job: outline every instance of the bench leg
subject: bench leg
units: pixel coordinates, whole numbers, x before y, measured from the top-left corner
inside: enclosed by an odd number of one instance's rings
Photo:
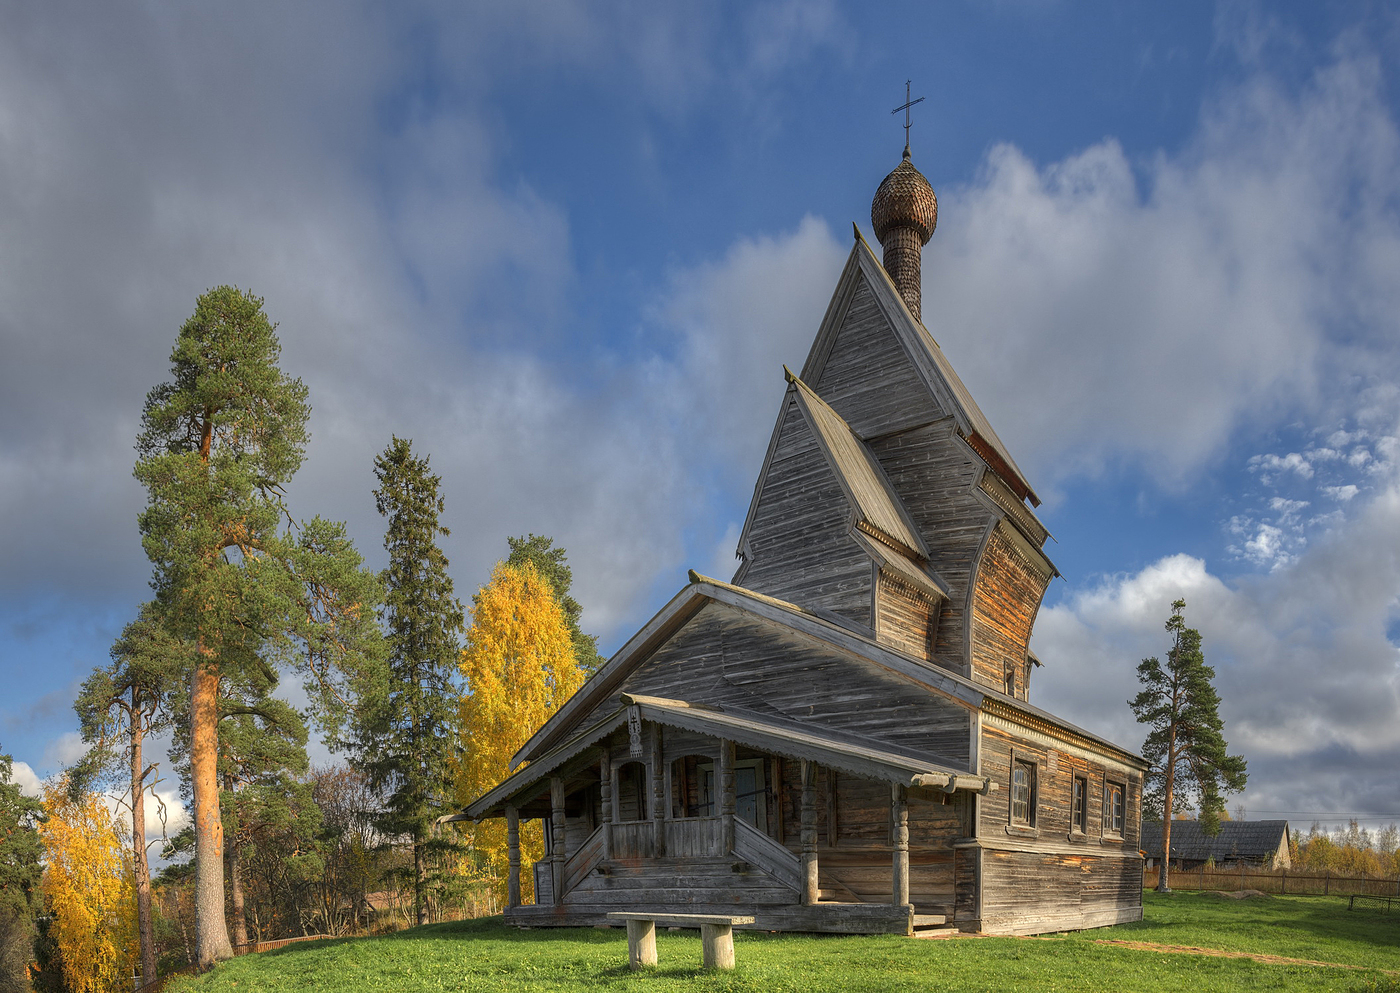
[[[655,967],[658,963],[655,938],[655,921],[628,919],[627,923],[629,962],[631,969],[635,971],[647,967]]]
[[[701,924],[702,948],[702,964],[705,969],[731,970],[735,969],[735,956],[732,935],[732,925],[726,924]]]

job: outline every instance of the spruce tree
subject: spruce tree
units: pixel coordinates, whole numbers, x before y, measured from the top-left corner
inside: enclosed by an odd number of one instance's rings
[[[1247,780],[1245,759],[1229,755],[1219,712],[1220,699],[1213,685],[1215,670],[1205,663],[1200,632],[1184,625],[1185,600],[1176,600],[1165,626],[1175,639],[1164,666],[1156,657],[1144,659],[1136,671],[1144,688],[1130,703],[1138,721],[1152,727],[1141,751],[1150,764],[1145,783],[1143,809],[1159,815],[1163,823],[1158,892],[1168,892],[1171,824],[1173,813],[1195,807],[1204,831],[1209,835],[1219,834],[1220,818],[1225,809],[1224,794],[1243,791]]]
[[[38,799],[26,796],[12,779],[12,760],[10,755],[0,753],[0,993],[19,993],[30,988],[29,966],[35,929],[35,912],[39,899],[39,885],[43,870],[41,842],[36,827],[42,816],[42,805]]]
[[[580,625],[582,606],[570,594],[572,582],[572,570],[566,563],[566,551],[561,547],[555,547],[552,538],[531,534],[525,537],[515,537],[506,539],[511,551],[507,563],[518,567],[527,562],[531,563],[541,578],[548,582],[562,611],[573,643],[576,664],[586,675],[596,671],[604,662],[597,649],[597,636],[583,634]]]
[[[237,678],[242,668],[275,659],[298,664],[308,675],[308,688],[332,721],[346,704],[343,673],[356,673],[373,653],[378,584],[364,569],[342,525],[317,519],[296,526],[284,503],[284,489],[303,461],[309,412],[306,387],[279,369],[280,344],[258,296],[224,285],[202,295],[179,333],[171,357],[171,381],[150,391],[143,414],[135,475],[147,489],[149,504],[138,518],[144,547],[155,568],[152,583],[167,630],[192,645],[194,657],[189,674],[189,748],[196,857],[195,882],[197,957],[201,968],[232,955],[224,914],[224,841],[219,797],[218,734],[221,677]]]
[[[429,865],[448,845],[435,828],[436,820],[452,803],[459,685],[457,665],[464,614],[447,571],[449,562],[436,541],[451,534],[439,519],[446,505],[439,491],[441,478],[431,472],[428,456],[416,457],[409,440],[395,437],[375,462],[377,511],[389,520],[384,542],[390,563],[381,575],[386,593],[382,614],[387,661],[384,678],[376,688],[362,687],[353,763],[384,796],[385,809],[378,826],[388,834],[412,838],[416,923],[426,923]]]

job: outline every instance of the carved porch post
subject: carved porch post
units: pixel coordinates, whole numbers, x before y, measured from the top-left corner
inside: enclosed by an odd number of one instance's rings
[[[730,855],[734,848],[734,820],[736,803],[735,792],[735,746],[733,741],[724,738],[720,743],[718,770],[721,791],[720,804],[721,828],[721,855]]]
[[[552,813],[553,853],[552,854],[552,873],[554,904],[562,903],[564,876],[566,834],[564,781],[559,776],[551,777],[550,786]]]
[[[613,817],[612,761],[609,748],[605,744],[601,750],[600,766],[601,820],[604,828],[602,840],[604,860],[611,860],[613,853],[612,825]]]
[[[815,790],[817,769],[816,762],[804,759],[801,762],[801,858],[803,866],[803,881],[802,904],[815,905],[819,898],[819,870],[817,858],[817,831]]]
[[[518,809],[513,805],[506,805],[506,812],[508,852],[508,908],[516,908],[521,906],[521,882],[520,878],[521,862],[519,835],[519,818]]]
[[[652,793],[652,814],[654,837],[653,851],[656,857],[665,856],[665,772],[663,762],[662,733],[661,725],[653,723],[651,739]]]
[[[893,831],[893,872],[892,903],[896,906],[903,906],[909,904],[909,839],[907,789],[902,785],[894,783],[891,787],[891,800]]]

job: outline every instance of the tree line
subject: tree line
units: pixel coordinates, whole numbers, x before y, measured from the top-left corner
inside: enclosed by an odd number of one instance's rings
[[[537,534],[507,539],[509,553],[466,607],[458,600],[439,541],[449,535],[440,478],[408,439],[393,437],[374,461],[376,509],[386,522],[387,568],[369,570],[342,522],[292,516],[285,492],[309,445],[307,388],[282,371],[276,329],[253,294],[227,285],[200,295],[171,352],[170,379],[149,391],[143,411],[134,474],[148,494],[137,524],[152,568],[152,594],[111,647],[110,660],[83,683],[75,707],[88,753],[34,800],[11,783],[9,758],[0,756],[0,993],[13,989],[128,990],[134,970],[147,981],[181,963],[205,969],[252,940],[425,921],[504,891],[505,843],[488,827],[440,824],[439,819],[506,775],[508,758],[601,662],[594,637],[583,634],[565,550]],[[147,819],[166,813],[156,787],[169,773],[148,757],[150,741],[166,737],[191,826],[173,837],[147,838]],[[309,769],[306,747],[313,729],[346,761],[331,768]],[[310,705],[299,711],[277,695],[285,677],[299,678]],[[153,879],[148,854],[156,843],[168,865]],[[529,837],[525,857],[539,857],[543,838]]]

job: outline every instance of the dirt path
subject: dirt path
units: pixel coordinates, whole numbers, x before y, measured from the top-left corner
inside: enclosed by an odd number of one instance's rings
[[[1094,943],[1169,954],[1191,954],[1218,957],[1247,959],[1266,964],[1285,964],[1367,971],[1369,967],[1322,961],[1293,958],[1272,955],[1230,951],[1192,946],[1161,944],[1137,941],[1102,939],[1097,939]],[[1387,975],[1400,976],[1400,970],[1372,969]]]

